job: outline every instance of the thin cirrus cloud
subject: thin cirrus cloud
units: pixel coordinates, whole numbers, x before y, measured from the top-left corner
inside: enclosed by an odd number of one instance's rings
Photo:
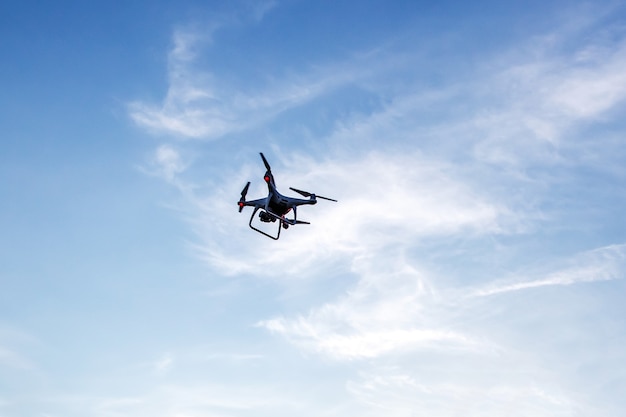
[[[484,297],[550,286],[566,286],[581,283],[588,283],[623,279],[626,272],[626,244],[619,244],[600,248],[578,255],[568,262],[574,265],[546,274],[543,278],[503,282],[495,282],[473,292],[471,296],[478,297]]]
[[[138,125],[158,134],[168,134],[184,138],[197,139],[216,139],[228,134],[240,132],[262,125],[284,111],[301,105],[346,82],[353,80],[358,74],[343,71],[337,68],[314,72],[309,75],[291,76],[278,80],[266,80],[257,91],[245,92],[229,88],[227,83],[221,83],[214,74],[196,67],[195,62],[200,51],[209,44],[205,36],[199,36],[195,30],[179,29],[173,36],[174,45],[168,55],[168,90],[161,104],[156,104],[137,101],[129,103],[128,108],[130,116]]]
[[[290,318],[280,317],[262,321],[258,324],[276,334],[283,336],[301,348],[339,360],[376,358],[398,352],[413,352],[432,349],[440,353],[465,351],[469,356],[479,352],[503,352],[496,342],[487,339],[460,325],[457,313],[450,314],[446,309],[471,314],[475,307],[471,298],[482,298],[550,286],[563,286],[619,279],[623,279],[626,272],[626,251],[624,245],[613,245],[577,255],[566,263],[574,265],[546,273],[544,277],[520,279],[512,283],[492,282],[474,291],[442,287],[433,284],[433,280],[409,265],[406,261],[397,259],[389,262],[388,255],[368,261],[361,259],[356,262],[377,264],[363,266],[360,279],[356,286],[338,300],[313,309],[308,314]],[[484,301],[497,310],[500,300]]]
[[[546,141],[553,144],[561,140],[572,125],[597,118],[623,101],[626,96],[626,77],[624,73],[626,45],[617,27],[609,27],[598,33],[592,21],[534,38],[501,57],[492,57],[488,65],[483,65],[472,79],[449,83],[432,91],[411,86],[420,80],[403,77],[406,88],[400,91],[387,90],[381,82],[388,75],[393,77],[394,65],[409,68],[415,65],[422,66],[423,56],[418,54],[419,63],[395,56],[393,45],[367,54],[356,55],[342,63],[332,63],[301,70],[299,75],[260,80],[254,90],[245,92],[197,65],[198,58],[211,44],[212,33],[226,26],[225,22],[218,22],[202,32],[193,28],[180,28],[173,34],[173,45],[168,55],[168,91],[161,103],[149,103],[137,100],[129,104],[129,114],[138,125],[154,132],[186,138],[213,139],[261,126],[288,109],[296,108],[343,86],[356,83],[369,90],[393,97],[382,111],[347,126],[345,121],[336,121],[339,128],[334,134],[349,135],[363,133],[363,128],[377,128],[377,136],[390,137],[387,124],[395,123],[407,130],[435,134],[441,139],[446,135],[456,140],[469,137],[479,149],[478,156],[488,161],[498,161],[512,157],[521,150],[516,143],[522,142],[533,149]],[[422,118],[419,113],[439,109],[450,115],[457,108],[475,109],[457,114],[457,120],[449,126],[450,118],[435,117],[433,122]],[[573,40],[578,40],[576,48],[567,48]],[[439,125],[438,120],[445,120],[445,126]]]
[[[483,133],[483,139],[476,144],[476,157],[488,163],[524,163],[524,159],[546,163],[558,163],[558,149],[567,148],[582,139],[577,135],[577,128],[600,120],[626,100],[626,43],[620,33],[616,34],[617,40],[592,33],[572,50],[562,51],[571,39],[557,35],[538,38],[521,54],[505,64],[494,74],[489,84],[498,95],[487,94],[492,103],[498,103],[499,109],[492,108],[477,114],[474,123],[478,131]],[[575,38],[583,38],[587,32],[581,29],[581,33],[569,34]]]
[[[424,285],[414,271],[389,271],[387,275],[369,274],[361,277],[357,285],[339,300],[313,309],[308,314],[291,318],[279,317],[259,322],[259,325],[273,333],[284,337],[302,349],[338,360],[346,360],[375,358],[401,352],[430,350],[435,351],[460,350],[474,350],[479,348],[481,342],[459,331],[441,327],[439,323],[431,322],[424,301],[433,296],[422,289]],[[406,265],[399,264],[391,267],[406,269]]]
[[[558,28],[549,35],[537,36],[500,56],[494,56],[474,70],[474,76],[461,82],[452,82],[433,90],[408,91],[395,97],[392,103],[379,113],[336,131],[334,140],[355,134],[366,137],[389,137],[390,130],[406,140],[422,137],[422,146],[430,146],[432,152],[446,152],[445,157],[455,156],[471,148],[476,162],[507,166],[524,165],[537,163],[552,164],[559,162],[558,149],[567,148],[582,139],[577,135],[577,127],[612,118],[609,114],[626,100],[626,80],[624,69],[626,65],[626,43],[620,28],[608,26],[599,33],[584,26],[574,29],[562,30]]]
[[[519,417],[531,415],[544,417],[555,416],[568,416],[580,408],[556,387],[541,387],[522,376],[519,381],[481,381],[476,377],[472,383],[464,383],[468,376],[456,375],[456,382],[442,382],[430,383],[423,381],[433,376],[420,376],[407,373],[399,369],[386,369],[378,372],[362,372],[359,378],[348,382],[347,389],[359,402],[367,404],[374,409],[367,416],[377,416],[382,412],[390,416],[404,416],[416,409],[424,410],[434,416],[445,416],[462,414],[469,416],[498,416],[503,415]],[[483,374],[498,373],[498,370],[490,367],[486,369],[466,362],[463,366],[467,373]],[[430,370],[424,369],[423,373],[428,374]],[[519,369],[521,376],[523,371]]]
[[[133,396],[93,396],[52,398],[49,403],[53,406],[63,405],[67,409],[89,410],[90,415],[101,417],[110,416],[134,416],[141,415],[164,416],[186,416],[191,415],[214,416],[248,415],[254,412],[263,412],[272,413],[280,410],[297,408],[293,401],[261,386],[241,386],[235,387],[209,383],[197,384],[188,384],[165,383],[150,388],[139,395]]]

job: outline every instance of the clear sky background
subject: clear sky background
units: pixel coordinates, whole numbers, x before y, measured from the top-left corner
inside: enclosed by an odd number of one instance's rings
[[[623,1],[278,1],[4,1],[0,5],[0,416],[5,417],[502,417],[621,417],[626,411],[626,7]],[[269,159],[280,190],[296,187],[340,200],[302,208],[297,214],[312,225],[292,227],[275,242],[247,228],[250,209],[239,215],[236,204],[245,182],[251,181],[249,199],[265,196],[260,150]]]

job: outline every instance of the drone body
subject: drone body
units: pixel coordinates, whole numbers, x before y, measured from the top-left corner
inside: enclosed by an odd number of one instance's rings
[[[270,166],[263,154],[259,153],[266,168],[266,172],[264,178],[268,188],[268,196],[264,198],[247,201],[245,199],[250,183],[246,184],[241,193],[241,197],[238,203],[240,213],[247,206],[255,207],[249,222],[250,228],[262,234],[275,240],[279,240],[281,228],[287,229],[290,225],[301,224],[309,224],[308,222],[297,220],[297,207],[303,205],[313,205],[317,203],[317,199],[323,199],[336,202],[336,200],[320,196],[290,187],[290,189],[309,199],[303,199],[284,196],[277,190]],[[253,224],[254,216],[259,211],[259,218],[261,222],[267,223],[279,221],[277,235],[272,235],[254,226]],[[287,218],[286,215],[293,210],[293,218]]]

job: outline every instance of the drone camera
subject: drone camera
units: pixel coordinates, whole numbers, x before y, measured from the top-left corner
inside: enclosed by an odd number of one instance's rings
[[[265,211],[261,211],[260,213],[259,211],[259,217],[262,222],[268,223],[274,220],[273,217],[266,212]]]

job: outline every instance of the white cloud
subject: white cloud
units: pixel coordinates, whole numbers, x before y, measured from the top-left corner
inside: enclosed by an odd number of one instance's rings
[[[184,172],[188,165],[183,159],[178,150],[169,145],[162,145],[157,148],[154,157],[154,162],[157,168],[157,173],[170,183],[181,173]]]
[[[484,378],[479,375],[496,371],[492,367],[480,369],[468,363],[460,364],[467,373],[477,373],[473,376],[452,371],[456,377],[447,382],[432,382],[433,375],[413,375],[397,369],[387,369],[371,373],[362,373],[359,380],[351,380],[348,384],[348,391],[361,402],[369,405],[373,408],[368,415],[407,416],[415,415],[415,409],[430,416],[445,416],[458,415],[483,417],[488,416],[570,416],[577,409],[576,404],[557,388],[551,385],[549,393],[530,378],[523,378],[519,381],[508,379],[504,382],[498,378]],[[428,369],[423,369],[423,373],[430,373]],[[517,372],[524,373],[519,368]]]
[[[264,412],[271,413],[280,410],[298,410],[300,404],[263,385],[240,384],[236,386],[226,383],[205,383],[185,384],[168,383],[152,386],[148,385],[142,395],[132,396],[109,396],[105,395],[52,397],[45,401],[50,408],[61,405],[63,410],[73,410],[76,415],[91,415],[97,417],[135,417],[139,416],[154,417],[203,416],[222,417],[238,415],[257,415]]]
[[[578,323],[560,322],[566,329],[555,329],[542,321],[549,320],[549,314],[537,321],[531,317],[551,310],[533,304],[529,300],[521,306],[520,317],[501,317],[507,302],[498,297],[486,297],[525,289],[623,278],[626,269],[624,244],[593,250],[573,257],[566,268],[545,273],[545,278],[512,284],[496,281],[469,295],[463,288],[446,287],[447,282],[435,285],[415,270],[401,274],[401,278],[379,267],[369,275],[362,275],[357,284],[336,301],[313,309],[307,314],[289,318],[281,317],[261,322],[268,330],[285,337],[301,349],[339,360],[368,359],[361,362],[359,378],[349,380],[347,388],[356,401],[367,406],[368,411],[361,415],[409,416],[417,412],[435,416],[448,416],[457,413],[472,416],[528,415],[547,416],[569,416],[574,414],[602,413],[602,407],[579,395],[588,381],[570,381],[557,364],[547,362],[536,347],[537,343],[554,349],[557,357],[564,356],[564,366],[573,367],[571,354],[562,351],[557,337],[566,337],[569,342],[574,334],[585,331]],[[558,299],[552,298],[560,313],[576,311],[576,306],[559,304]],[[513,339],[503,336],[501,327],[517,336]],[[529,318],[533,331],[527,330],[528,323],[523,324]],[[370,262],[384,263],[384,256]],[[525,308],[531,309],[530,315],[523,312]]]
[[[306,315],[298,315],[292,318],[279,317],[263,321],[259,324],[272,332],[283,336],[303,349],[341,360],[383,357],[392,353],[435,350],[441,352],[463,351],[469,354],[497,352],[501,350],[498,344],[458,325],[458,312],[471,314],[471,297],[482,297],[533,288],[617,279],[623,278],[626,268],[626,245],[617,245],[591,251],[574,258],[571,262],[574,266],[546,274],[545,278],[512,283],[493,282],[464,296],[467,291],[462,289],[437,289],[425,276],[403,259],[396,259],[387,252],[353,260],[353,270],[358,273],[359,279],[356,285],[336,301],[314,308]]]
[[[279,188],[287,194],[289,185],[339,199],[338,203],[320,201],[315,207],[302,207],[298,213],[298,218],[313,222],[310,226],[297,226],[282,233],[281,241],[272,243],[273,250],[268,251],[264,236],[261,246],[257,235],[247,229],[249,210],[240,215],[233,207],[233,195],[221,191],[195,202],[199,211],[207,214],[196,222],[201,243],[196,246],[202,256],[214,267],[228,274],[263,272],[264,275],[281,275],[293,273],[306,276],[349,256],[373,256],[391,246],[401,249],[421,239],[451,236],[463,232],[469,236],[517,232],[521,226],[519,216],[504,206],[491,202],[488,196],[464,183],[453,165],[425,159],[419,152],[393,153],[375,152],[350,160],[329,160],[318,164],[310,159],[294,158],[298,162],[283,169],[290,175],[282,175],[280,166],[273,167]],[[257,198],[256,192],[264,193],[263,189],[254,190],[258,182],[252,184],[248,199]],[[226,189],[235,190],[246,183],[238,178]],[[234,227],[242,233],[232,234]],[[292,239],[297,239],[299,245],[294,245]]]
[[[318,317],[310,317],[306,319],[302,317],[294,321],[287,321],[283,319],[272,319],[259,323],[272,332],[287,337],[302,348],[326,355],[335,359],[360,359],[375,358],[392,353],[398,353],[418,349],[431,349],[464,348],[475,343],[463,335],[455,332],[432,329],[414,329],[374,330],[355,332],[345,334],[324,330],[325,325],[315,321]],[[340,323],[343,317],[337,318]],[[326,322],[326,317],[321,320]]]
[[[265,1],[253,1],[246,5],[252,9],[250,11],[252,19],[257,22],[261,21],[269,12],[278,6],[278,0],[269,0]]]
[[[570,262],[575,265],[548,274],[541,279],[490,283],[484,288],[476,290],[473,295],[481,297],[548,286],[563,286],[581,283],[586,283],[611,280],[624,278],[626,271],[626,245],[622,244],[596,249],[580,255]]]
[[[259,80],[260,87],[248,92],[231,88],[228,83],[216,79],[209,69],[196,69],[195,61],[198,49],[207,44],[205,36],[199,36],[196,30],[190,32],[186,31],[177,31],[174,35],[174,45],[168,56],[168,91],[162,103],[156,104],[134,101],[129,104],[129,112],[132,119],[139,125],[155,133],[162,133],[186,138],[201,139],[216,139],[228,134],[245,131],[269,121],[285,110],[299,106],[351,80],[357,75],[353,72],[332,68],[311,73],[307,75],[285,75]]]
[[[556,108],[560,108],[571,117],[578,118],[594,118],[623,101],[626,96],[626,47],[622,46],[617,50],[608,52],[598,57],[592,68],[578,68],[569,71],[566,78],[556,85],[553,91],[549,94],[548,99]]]
[[[476,143],[476,155],[480,160],[505,165],[539,162],[552,164],[559,161],[559,148],[570,146],[581,139],[575,133],[575,127],[601,120],[605,114],[626,101],[626,45],[622,34],[616,34],[617,41],[609,37],[590,35],[581,28],[582,33],[569,34],[570,38],[563,38],[563,34],[536,38],[525,48],[520,48],[520,52],[510,54],[505,61],[498,64],[501,68],[481,80],[485,103],[493,103],[475,115],[474,121],[477,132],[484,137]],[[573,35],[585,39],[571,51],[565,47]]]
[[[480,67],[470,68],[474,76],[460,81],[453,79],[436,89],[425,87],[419,78],[405,80],[407,89],[393,93],[382,110],[374,114],[339,121],[330,141],[335,142],[349,142],[354,146],[361,144],[411,142],[428,154],[450,159],[465,160],[470,157],[478,164],[494,165],[499,168],[514,169],[523,173],[526,167],[534,165],[557,165],[563,162],[562,151],[584,140],[577,132],[578,127],[605,121],[609,115],[626,101],[626,44],[621,28],[607,27],[599,34],[584,24],[565,31],[559,27],[551,34],[532,38],[503,55],[490,57]],[[376,77],[360,79],[363,85],[385,96],[391,94]],[[388,71],[386,67],[375,67],[379,70]]]
[[[394,247],[381,253],[368,253],[353,259],[352,270],[360,276],[357,284],[336,301],[312,309],[307,315],[291,318],[279,317],[258,323],[274,333],[282,335],[304,349],[322,354],[339,360],[373,358],[391,354],[419,350],[435,350],[439,351],[460,350],[474,351],[486,348],[483,342],[447,325],[433,315],[432,308],[438,297],[429,280],[406,260],[393,254],[398,248]]]

